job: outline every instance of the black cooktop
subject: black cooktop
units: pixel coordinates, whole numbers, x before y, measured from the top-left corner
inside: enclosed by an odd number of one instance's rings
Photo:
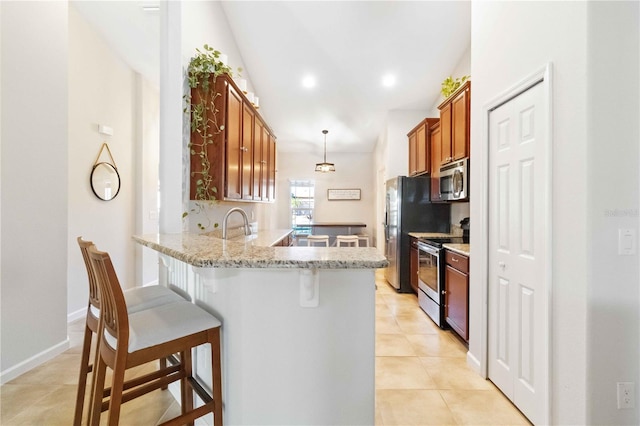
[[[438,237],[434,238],[433,237],[429,238],[422,238],[418,240],[435,248],[442,248],[442,244],[465,244],[469,243],[469,239],[461,237]]]

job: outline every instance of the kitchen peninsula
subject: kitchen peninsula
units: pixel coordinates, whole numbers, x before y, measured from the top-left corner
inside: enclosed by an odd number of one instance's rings
[[[373,248],[266,247],[286,237],[291,230],[281,230],[246,237],[242,234],[226,241],[211,235],[178,234],[134,236],[135,241],[160,253],[162,265],[160,280],[172,288],[178,288],[222,321],[224,422],[230,424],[373,424],[375,420],[375,284],[374,269],[387,266],[387,260]],[[194,368],[199,378],[206,378],[208,350],[198,349],[194,358]]]

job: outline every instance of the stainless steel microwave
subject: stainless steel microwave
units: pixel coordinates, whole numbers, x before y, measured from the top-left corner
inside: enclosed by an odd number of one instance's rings
[[[440,191],[442,200],[449,201],[467,200],[469,196],[469,184],[468,186],[469,165],[468,158],[464,158],[444,165],[440,169]]]

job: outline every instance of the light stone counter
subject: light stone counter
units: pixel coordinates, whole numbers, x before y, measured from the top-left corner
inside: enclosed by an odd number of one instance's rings
[[[456,237],[452,234],[448,233],[444,233],[422,232],[409,232],[408,235],[412,237],[419,238],[439,238]]]
[[[444,248],[452,251],[466,256],[470,256],[470,244],[457,244],[447,243],[442,245]]]
[[[389,261],[374,248],[325,247],[265,247],[264,243],[273,244],[287,235],[283,230],[277,230],[270,233],[262,231],[255,236],[239,236],[226,240],[209,235],[184,233],[180,234],[157,234],[134,236],[133,239],[140,244],[193,266],[205,268],[288,268],[305,269],[309,268],[328,269],[372,269],[386,267]]]

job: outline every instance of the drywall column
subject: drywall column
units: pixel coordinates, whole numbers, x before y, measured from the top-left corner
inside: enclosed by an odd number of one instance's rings
[[[1,300],[0,333],[1,337],[0,382],[4,383],[67,349],[67,219],[68,191],[67,187],[68,151],[68,85],[67,74],[68,52],[68,2],[0,2],[0,24],[2,65],[0,82],[2,161],[0,168],[1,195],[2,263],[0,284]]]
[[[160,57],[160,144],[159,168],[160,194],[159,233],[176,233],[182,231],[183,195],[187,193],[183,176],[184,167],[183,160],[186,154],[183,149],[182,124],[183,86],[181,46],[182,45],[181,2],[161,2]]]
[[[588,142],[585,148],[588,153],[588,220],[587,319],[587,424],[640,424],[640,409],[638,391],[640,383],[639,368],[640,351],[639,338],[639,266],[637,250],[637,233],[639,229],[639,182],[640,100],[640,4],[636,2],[588,2],[587,65],[588,97]],[[617,409],[617,382],[635,382],[636,392],[633,409]],[[632,229],[636,231],[636,253],[622,256],[618,251],[618,229]]]

